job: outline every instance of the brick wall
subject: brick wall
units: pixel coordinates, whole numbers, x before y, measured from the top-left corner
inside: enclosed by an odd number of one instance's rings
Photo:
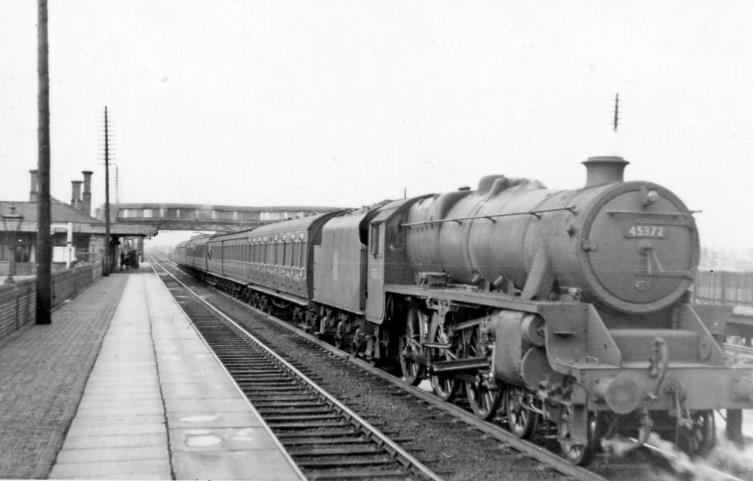
[[[0,341],[26,324],[34,322],[35,316],[36,283],[35,279],[18,280],[15,285],[0,285]],[[97,280],[101,275],[101,266],[89,264],[52,274],[52,300],[53,308],[70,298]]]

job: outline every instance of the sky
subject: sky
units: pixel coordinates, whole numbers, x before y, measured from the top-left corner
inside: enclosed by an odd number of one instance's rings
[[[165,202],[249,205],[360,206],[391,198],[473,187],[487,173],[539,179],[550,188],[575,189],[585,184],[584,160],[593,155],[620,154],[629,161],[626,180],[650,180],[672,189],[697,215],[703,246],[749,249],[753,235],[753,28],[753,1],[417,1],[87,0],[49,1],[52,195],[70,202],[71,180],[81,179],[80,170],[94,170],[94,205],[104,201],[103,110],[108,105],[113,135],[113,155],[119,176],[118,199],[122,202]],[[29,173],[37,164],[36,1],[0,0],[0,200],[28,199]],[[613,97],[620,92],[620,131],[612,133]]]

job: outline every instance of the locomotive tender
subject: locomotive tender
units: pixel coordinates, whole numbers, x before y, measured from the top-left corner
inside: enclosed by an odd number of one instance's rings
[[[494,176],[483,177],[478,188],[392,201],[354,211],[340,211],[275,223],[236,233],[195,238],[176,246],[176,260],[183,268],[265,310],[287,310],[306,327],[365,357],[400,365],[405,381],[415,384],[427,378],[436,394],[447,401],[463,390],[475,415],[488,420],[501,411],[514,434],[529,438],[542,422],[555,427],[562,451],[573,463],[585,463],[600,447],[599,440],[623,434],[643,441],[655,430],[693,454],[709,449],[715,442],[714,410],[727,409],[727,435],[740,437],[743,409],[753,408],[753,369],[734,365],[722,349],[726,311],[690,303],[687,292],[695,276],[699,254],[698,232],[692,213],[672,191],[651,182],[622,180],[626,161],[619,157],[593,157],[584,162],[587,170],[586,186],[573,190],[548,190],[535,181]]]

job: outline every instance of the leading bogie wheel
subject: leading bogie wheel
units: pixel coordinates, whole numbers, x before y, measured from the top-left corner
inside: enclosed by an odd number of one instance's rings
[[[506,398],[505,402],[508,426],[511,432],[516,436],[523,439],[528,439],[532,437],[539,423],[540,418],[539,414],[527,408],[526,404],[532,396],[526,389],[518,387],[511,387],[505,390]]]
[[[693,412],[691,416],[692,426],[680,428],[678,435],[677,443],[680,448],[688,454],[692,456],[705,454],[713,448],[716,442],[715,422],[714,413],[711,409]]]
[[[586,409],[581,407],[563,406],[559,421],[557,423],[557,437],[562,452],[565,458],[575,465],[584,465],[588,463],[596,452],[598,448],[597,435],[597,418],[594,412],[576,412],[577,409]],[[585,423],[584,430],[585,428],[586,438],[585,442],[575,440],[573,434],[577,423]]]
[[[495,416],[502,398],[500,389],[496,386],[491,388],[483,373],[479,372],[474,377],[473,381],[466,381],[464,385],[468,402],[475,416],[484,420],[491,420]]]

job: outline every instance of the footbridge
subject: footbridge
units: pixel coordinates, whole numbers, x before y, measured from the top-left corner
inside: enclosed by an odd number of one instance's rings
[[[160,203],[123,203],[110,205],[110,221],[126,225],[147,225],[154,226],[161,230],[224,231],[235,231],[281,220],[337,210],[333,207],[291,206],[269,206],[261,207]],[[95,217],[104,221],[104,205],[95,210]]]

